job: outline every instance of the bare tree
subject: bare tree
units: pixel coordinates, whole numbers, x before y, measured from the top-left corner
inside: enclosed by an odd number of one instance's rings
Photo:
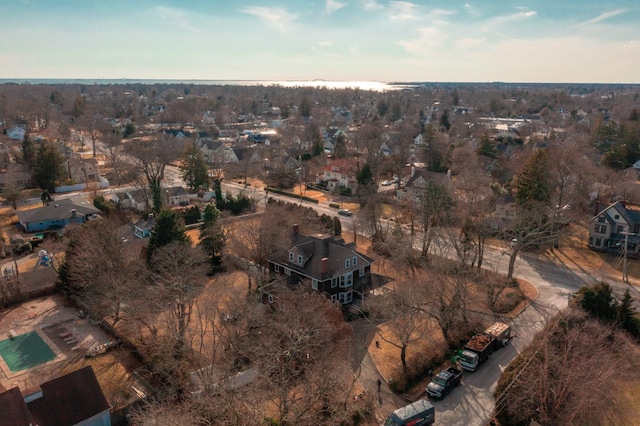
[[[146,182],[152,194],[153,205],[154,211],[158,212],[162,208],[163,202],[162,185],[165,175],[165,169],[168,164],[179,156],[183,149],[181,142],[177,138],[161,137],[146,141],[142,141],[131,147],[131,153],[141,174],[146,178]]]
[[[606,423],[617,424],[627,424],[637,417],[637,413],[630,410],[630,405],[622,395],[625,385],[637,381],[638,348],[622,333],[587,317],[585,312],[572,308],[559,314],[510,365],[500,379],[495,393],[497,418],[506,424],[529,424],[532,419],[542,425],[569,424],[593,425]]]
[[[379,338],[400,350],[400,362],[405,375],[409,375],[409,368],[407,362],[407,351],[410,345],[414,344],[426,338],[427,334],[430,330],[428,318],[424,313],[424,309],[421,305],[421,298],[416,298],[420,291],[419,285],[413,280],[397,280],[393,291],[383,298],[377,299],[372,308],[376,315],[386,320],[387,328],[389,335],[378,333]]]
[[[157,249],[153,255],[151,260],[152,280],[154,284],[155,292],[161,304],[170,308],[164,313],[166,329],[179,348],[184,348],[187,329],[191,320],[195,298],[199,295],[203,288],[205,280],[206,260],[203,252],[198,248],[179,242],[174,242]]]
[[[109,317],[114,325],[118,323],[130,299],[137,293],[137,289],[144,284],[144,267],[137,253],[131,253],[126,244],[118,233],[119,223],[107,219],[102,221],[89,222],[86,226],[75,228],[70,238],[71,243],[66,256],[66,271],[67,283],[72,290],[76,292],[81,299],[97,317],[102,318]]]

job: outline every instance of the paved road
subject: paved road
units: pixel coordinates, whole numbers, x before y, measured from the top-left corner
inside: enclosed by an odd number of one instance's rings
[[[522,278],[533,284],[538,289],[539,295],[537,299],[514,319],[509,322],[517,336],[510,345],[498,351],[476,372],[465,372],[463,383],[442,401],[433,401],[437,414],[436,425],[487,425],[494,410],[493,391],[502,372],[515,357],[530,343],[537,332],[542,329],[549,319],[568,304],[569,297],[581,287],[606,279],[612,286],[616,294],[620,295],[629,287],[637,305],[640,293],[636,288],[622,282],[619,277],[606,276],[600,271],[586,269],[575,264],[565,265],[524,253],[516,262],[514,276]],[[401,397],[392,394],[385,384],[379,398],[376,398],[376,415],[382,422],[393,410],[407,403]],[[487,247],[485,251],[484,268],[503,273],[507,273],[509,257],[499,249]],[[371,394],[376,395],[376,381],[379,376],[367,352],[361,362],[361,382]],[[336,211],[325,205],[302,202],[305,206],[310,206],[320,213],[335,215]],[[341,217],[343,229],[350,230],[356,217]],[[291,202],[292,198],[269,194],[269,196]],[[232,184],[237,191],[242,189],[242,185]]]

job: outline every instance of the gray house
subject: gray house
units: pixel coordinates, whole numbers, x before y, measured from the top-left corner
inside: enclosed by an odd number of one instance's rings
[[[640,211],[627,208],[622,202],[617,201],[601,211],[591,219],[589,230],[589,239],[588,244],[589,248],[601,251],[618,252],[624,248],[625,239],[628,243],[627,252],[637,254],[640,250]]]
[[[70,224],[74,223],[79,224],[98,217],[101,212],[91,202],[85,201],[78,201],[70,199],[55,200],[42,207],[25,211],[17,212],[18,219],[20,224],[24,229],[28,233],[53,229],[61,229]]]
[[[307,236],[300,234],[298,225],[294,225],[291,240],[291,245],[283,259],[269,259],[269,268],[271,273],[275,274],[286,275],[290,284],[309,282],[312,289],[326,294],[333,301],[348,304],[357,298],[361,298],[371,288],[371,269],[372,259],[356,251],[354,244],[347,244],[342,240],[330,235],[321,235]]]

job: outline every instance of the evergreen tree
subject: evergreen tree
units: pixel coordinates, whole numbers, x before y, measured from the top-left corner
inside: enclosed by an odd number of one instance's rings
[[[448,132],[451,126],[449,119],[449,114],[448,110],[445,109],[440,119],[440,124],[441,128],[443,128]]]
[[[53,144],[47,143],[41,144],[36,153],[34,165],[32,172],[32,176],[35,183],[41,188],[47,191],[54,194],[57,183],[62,180],[65,175],[64,166],[64,159],[58,150]]]
[[[190,243],[190,240],[185,231],[184,222],[179,212],[167,210],[162,210],[157,216],[151,234],[148,245],[146,249],[147,261],[150,261],[154,253],[161,247],[168,245],[169,243],[176,242],[184,244]]]
[[[201,152],[194,141],[193,143],[187,145],[184,152],[182,164],[180,168],[182,175],[184,181],[190,189],[195,190],[202,189],[207,189],[209,184],[209,179],[207,165]]]
[[[587,287],[582,287],[577,293],[577,298],[579,306],[592,316],[606,322],[611,322],[615,321],[617,315],[616,303],[610,286],[606,282],[601,282],[593,286]]]
[[[497,146],[495,142],[486,134],[480,138],[480,144],[477,149],[477,154],[480,155],[491,158],[496,158],[498,154]]]
[[[534,152],[527,160],[521,172],[517,175],[515,185],[517,203],[522,206],[534,203],[542,203],[546,205],[550,202],[550,184],[548,176],[547,155],[546,150],[541,149]]]
[[[33,143],[26,133],[21,144],[22,158],[24,162],[27,166],[29,170],[32,170],[35,164],[36,151]]]
[[[342,158],[346,157],[347,154],[346,139],[345,135],[341,131],[337,136],[335,140],[334,151],[334,157],[338,158]]]
[[[226,241],[226,235],[223,228],[218,222],[219,212],[215,205],[210,204],[205,207],[203,214],[203,221],[200,228],[200,239],[199,244],[209,258],[209,274],[212,275],[223,270],[223,252]]]
[[[341,221],[340,221],[339,217],[335,216],[334,218],[333,231],[334,235],[338,236],[341,235],[342,231]]]
[[[303,96],[299,106],[299,110],[300,116],[308,120],[311,115],[311,104],[308,99],[307,96]]]

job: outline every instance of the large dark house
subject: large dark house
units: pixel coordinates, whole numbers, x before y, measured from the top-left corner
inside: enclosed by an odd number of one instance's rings
[[[289,284],[310,285],[312,289],[325,293],[331,300],[346,304],[352,303],[356,299],[360,299],[371,287],[371,265],[373,260],[355,250],[355,244],[346,244],[343,239],[339,239],[333,236],[324,234],[309,236],[300,234],[298,225],[294,225],[291,240],[290,246],[283,259],[274,258],[269,260],[269,268],[271,273],[287,275]]]

